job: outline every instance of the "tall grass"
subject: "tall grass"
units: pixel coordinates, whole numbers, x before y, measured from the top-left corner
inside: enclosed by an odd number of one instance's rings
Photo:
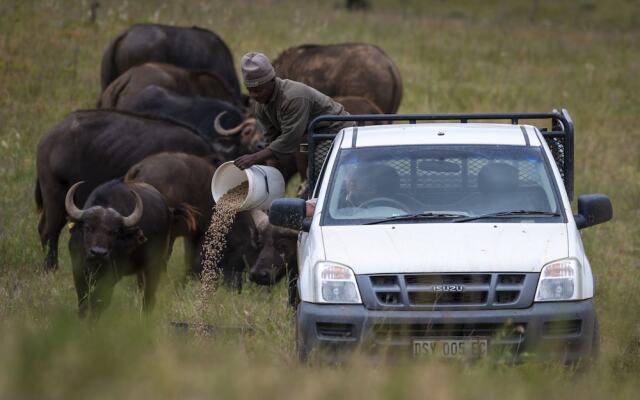
[[[640,368],[640,98],[640,7],[636,1],[468,1],[371,0],[373,7],[369,12],[347,13],[338,1],[223,1],[185,0],[181,2],[102,0],[96,23],[89,22],[89,1],[55,0],[34,1],[2,0],[0,4],[0,398],[112,398],[116,397],[325,398],[329,397],[412,398],[566,398],[637,397]],[[246,50],[260,50],[273,58],[286,47],[303,43],[368,42],[381,46],[398,64],[405,84],[401,112],[546,111],[556,107],[568,107],[576,123],[576,194],[601,192],[611,196],[616,216],[612,222],[583,231],[583,238],[596,278],[596,305],[602,329],[602,357],[592,370],[581,375],[558,365],[466,365],[400,361],[388,363],[363,358],[341,368],[299,366],[294,360],[292,312],[287,308],[285,286],[268,289],[247,284],[240,295],[223,289],[215,295],[208,319],[218,328],[212,339],[203,340],[170,328],[169,321],[194,321],[196,282],[183,283],[182,247],[177,246],[161,288],[158,307],[150,318],[141,317],[141,301],[133,280],[125,279],[117,288],[112,305],[102,320],[93,325],[78,320],[65,232],[61,239],[60,270],[46,276],[37,271],[42,261],[33,193],[35,177],[35,149],[39,139],[71,110],[92,107],[99,92],[99,64],[102,51],[112,37],[136,21],[201,26],[217,31],[231,47],[237,61]]]

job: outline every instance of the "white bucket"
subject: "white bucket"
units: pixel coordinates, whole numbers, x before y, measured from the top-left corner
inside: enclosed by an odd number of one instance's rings
[[[212,178],[211,189],[214,201],[216,201],[231,189],[248,180],[248,194],[238,210],[244,211],[258,208],[264,210],[268,210],[271,204],[275,199],[280,198],[284,195],[285,188],[285,184],[283,176],[276,168],[260,165],[255,165],[243,170],[240,169],[234,165],[233,161],[229,161],[224,163],[217,168]]]

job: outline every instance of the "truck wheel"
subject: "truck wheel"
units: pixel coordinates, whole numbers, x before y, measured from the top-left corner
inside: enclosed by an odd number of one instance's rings
[[[290,278],[288,282],[288,301],[290,306],[297,310],[298,305],[300,302],[300,298],[298,292],[298,285],[297,287],[298,280],[297,275],[296,277]]]
[[[600,352],[600,333],[599,322],[597,318],[598,317],[595,317],[594,324],[594,329],[592,342],[591,357],[591,362],[594,363],[599,358]]]
[[[594,325],[591,346],[591,353],[578,362],[572,364],[577,372],[582,374],[587,373],[592,370],[597,361],[599,357],[600,351],[600,335],[599,322],[596,316],[594,320]]]
[[[306,364],[308,361],[308,350],[304,342],[303,336],[300,331],[299,327],[299,323],[297,317],[299,306],[296,309],[296,319],[295,334],[296,352],[299,363]]]

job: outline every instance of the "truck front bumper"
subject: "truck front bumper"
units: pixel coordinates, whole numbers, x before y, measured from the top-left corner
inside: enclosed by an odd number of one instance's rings
[[[384,352],[388,354],[411,356],[413,341],[419,339],[441,339],[467,337],[487,338],[489,353],[516,362],[523,360],[525,354],[538,359],[553,359],[571,363],[590,356],[594,350],[596,317],[592,299],[582,301],[546,303],[534,303],[531,307],[523,309],[440,311],[428,311],[368,310],[362,305],[330,305],[301,302],[297,311],[297,342],[300,358],[305,359],[316,350],[331,354],[331,359],[340,358],[350,350],[359,349],[368,352]]]

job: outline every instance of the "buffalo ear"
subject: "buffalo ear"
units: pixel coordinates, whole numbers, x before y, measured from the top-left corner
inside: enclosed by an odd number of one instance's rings
[[[135,248],[145,243],[147,239],[142,230],[138,227],[131,228],[125,229],[125,233],[123,239],[123,243],[126,248]]]

